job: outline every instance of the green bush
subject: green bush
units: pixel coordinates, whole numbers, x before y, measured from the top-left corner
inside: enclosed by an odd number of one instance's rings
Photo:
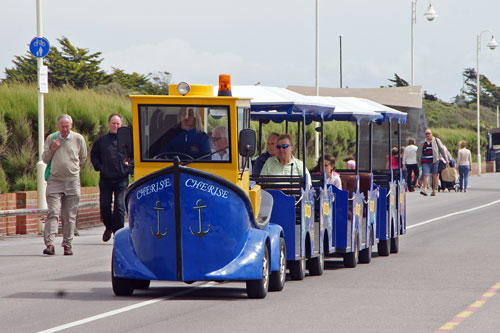
[[[9,190],[9,186],[6,175],[3,169],[3,168],[0,167],[0,193],[7,193]]]

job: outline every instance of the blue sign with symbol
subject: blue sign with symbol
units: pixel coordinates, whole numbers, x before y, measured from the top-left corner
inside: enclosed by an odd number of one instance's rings
[[[37,58],[44,58],[48,54],[50,49],[50,45],[47,39],[42,37],[34,37],[30,43],[30,52]]]

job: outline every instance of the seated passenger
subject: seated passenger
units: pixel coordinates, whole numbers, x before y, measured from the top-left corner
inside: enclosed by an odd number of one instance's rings
[[[225,161],[229,160],[228,138],[227,137],[227,127],[220,125],[212,129],[212,135],[211,139],[213,143],[214,148],[212,152],[212,160],[221,160]]]
[[[267,138],[267,147],[268,151],[267,152],[260,155],[255,161],[253,165],[253,169],[252,176],[259,176],[263,167],[265,163],[268,159],[269,158],[277,155],[276,142],[279,135],[278,133],[273,132],[272,131]]]
[[[161,150],[159,155],[166,156],[169,160],[179,152],[179,158],[185,160],[191,158],[196,159],[209,154],[211,152],[209,139],[207,134],[203,131],[202,121],[197,108],[189,107],[183,107],[177,116],[178,125],[168,131],[163,139],[163,142],[167,142]]]
[[[283,134],[278,137],[276,142],[277,156],[271,157],[266,161],[264,165],[260,174],[261,176],[266,175],[278,175],[299,176],[303,176],[303,162],[292,155],[293,148],[292,139],[289,134]],[[310,179],[309,171],[306,168],[306,172]]]
[[[344,160],[346,163],[346,169],[349,170],[355,170],[356,168],[356,163],[354,157],[351,155],[344,159]]]
[[[339,173],[335,172],[335,162],[336,160],[334,156],[327,154],[325,156],[325,171],[327,178],[327,184],[331,184],[335,186],[339,189],[341,190],[342,188],[342,184],[341,180],[340,175]],[[314,169],[311,171],[314,173],[321,173],[323,172],[322,167],[322,160],[321,158],[318,162],[318,163]]]

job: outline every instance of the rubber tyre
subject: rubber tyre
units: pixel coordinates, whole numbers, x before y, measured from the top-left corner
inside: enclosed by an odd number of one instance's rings
[[[370,235],[368,244],[368,248],[366,248],[360,251],[359,257],[359,261],[360,263],[367,264],[371,262],[372,254],[372,241],[373,237],[371,232]]]
[[[271,272],[269,286],[269,291],[280,291],[283,289],[286,279],[287,260],[286,259],[286,247],[285,240],[280,236],[280,256],[279,260],[280,260],[279,270],[277,271]]]
[[[258,299],[265,298],[269,289],[269,279],[270,275],[269,273],[270,269],[268,247],[267,249],[267,245],[264,250],[264,254],[262,262],[262,278],[255,280],[246,280],[246,288],[247,294],[249,298]]]
[[[391,251],[390,252],[391,246],[391,241],[389,240],[380,240],[378,244],[377,245],[378,251],[378,255],[381,256],[389,256]]]
[[[292,280],[303,280],[305,276],[306,266],[305,260],[303,259],[299,259],[301,260],[290,261],[289,266],[290,276]]]
[[[399,235],[395,235],[397,236],[391,238],[390,241],[391,246],[390,248],[390,252],[393,253],[398,253],[399,251]]]
[[[344,267],[349,268],[354,268],[356,267],[359,260],[359,250],[358,233],[356,233],[355,242],[354,241],[355,246],[354,251],[349,253],[345,253],[344,256]]]
[[[312,276],[320,276],[323,274],[324,270],[324,254],[322,253],[316,257],[308,259],[307,265],[308,267],[309,274]]]
[[[149,280],[138,279],[134,279],[133,281],[133,285],[134,289],[145,290],[146,290],[149,288],[150,284],[151,281]]]
[[[134,281],[133,279],[129,279],[116,277],[114,275],[114,263],[112,259],[111,275],[112,283],[112,287],[113,291],[116,296],[131,296],[134,290]]]

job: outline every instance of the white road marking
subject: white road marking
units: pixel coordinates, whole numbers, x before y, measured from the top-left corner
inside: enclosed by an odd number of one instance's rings
[[[473,211],[487,207],[496,204],[500,202],[500,200],[496,200],[487,204],[476,207],[469,209],[453,213],[452,213],[438,217],[425,221],[409,226],[407,226],[407,229],[415,228],[424,225],[443,219],[453,216]]]
[[[215,285],[215,282],[208,282],[201,284],[183,291],[179,292],[167,297],[160,297],[128,306],[86,318],[76,321],[38,332],[39,333],[45,333],[56,332],[77,326],[108,317],[109,317],[139,308],[167,300],[186,294],[193,292],[199,288],[203,288]]]

